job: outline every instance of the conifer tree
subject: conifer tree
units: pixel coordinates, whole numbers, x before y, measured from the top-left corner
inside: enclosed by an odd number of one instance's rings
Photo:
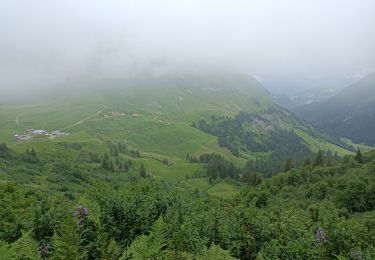
[[[102,160],[101,167],[106,170],[110,170],[110,161],[109,157],[107,153],[105,153],[103,158]]]
[[[316,157],[314,162],[314,166],[322,166],[324,164],[324,160],[322,151],[320,149]]]
[[[147,173],[144,165],[142,163],[139,170],[139,176],[142,178],[146,178],[147,177]]]
[[[113,160],[109,160],[109,169],[107,169],[111,172],[114,172],[115,171],[113,162],[111,161]]]
[[[363,162],[363,157],[361,152],[359,148],[358,147],[357,152],[354,158],[355,158],[355,160],[359,163],[363,163],[364,161]]]
[[[35,162],[39,162],[39,161],[36,151],[35,152],[34,148],[32,148],[30,153],[32,161]]]
[[[9,149],[5,143],[1,143],[0,146],[0,157],[3,158],[7,158],[9,155]]]
[[[286,162],[285,168],[284,170],[285,172],[290,171],[293,167],[294,169],[294,165],[292,159],[288,159]]]
[[[305,160],[303,164],[304,166],[308,166],[312,164],[311,163],[310,158],[309,158],[305,159]]]

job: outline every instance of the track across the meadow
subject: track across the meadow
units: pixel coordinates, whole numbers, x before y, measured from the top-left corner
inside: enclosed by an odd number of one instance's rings
[[[20,121],[20,117],[26,113],[24,112],[22,113],[17,115],[15,121],[17,126],[25,128],[29,128],[27,126],[23,125]]]
[[[73,127],[81,124],[98,115],[104,111],[105,110],[109,108],[107,105],[103,104],[100,105],[104,107],[103,108],[96,112],[96,113],[84,118],[84,119],[81,120],[75,123],[65,127],[59,129],[59,131],[62,131]]]
[[[140,128],[124,129],[124,131],[129,132],[139,131],[143,131],[151,129],[159,128],[167,126],[173,124],[173,123],[169,121],[165,121],[161,119],[162,113],[160,112],[153,112],[156,114],[154,118],[153,117],[153,121],[159,123],[158,125]],[[93,114],[86,117],[77,122],[64,127],[58,129],[58,131],[66,131],[66,130],[89,121],[101,120],[105,118],[101,118],[93,119],[93,118],[99,115],[104,111],[110,108],[110,107],[104,104],[99,104],[104,108],[102,108]],[[25,112],[22,113],[17,115],[15,121],[17,125],[17,126],[25,128],[32,128],[30,127],[22,124],[22,123],[19,118],[25,114]]]
[[[156,112],[156,116],[154,117],[154,121],[162,124],[154,126],[153,126],[142,128],[137,128],[125,130],[128,132],[138,131],[142,131],[157,128],[159,128],[173,124],[171,123],[173,122],[165,121],[161,120],[160,118],[162,114],[160,112]]]

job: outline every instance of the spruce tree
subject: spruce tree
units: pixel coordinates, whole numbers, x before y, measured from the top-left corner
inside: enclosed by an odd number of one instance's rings
[[[30,155],[30,162],[33,163],[38,163],[39,161],[39,159],[35,150],[33,149],[35,148],[32,148],[29,155]]]
[[[293,167],[294,169],[294,165],[292,159],[288,159],[286,162],[285,166],[285,170],[283,171],[287,172],[291,170]]]
[[[1,143],[0,146],[0,157],[3,158],[7,158],[9,155],[9,150],[6,144],[5,143]]]
[[[112,160],[109,160],[109,169],[107,169],[111,172],[114,172],[115,171],[114,166]]]
[[[311,164],[310,158],[309,158],[305,159],[305,160],[303,164],[305,166],[310,166]]]
[[[314,166],[322,166],[324,164],[324,160],[322,151],[320,149],[316,157],[314,162]]]
[[[144,165],[142,163],[139,170],[139,176],[142,178],[146,178],[147,177],[147,173]]]
[[[355,160],[359,163],[363,163],[363,157],[361,152],[359,148],[358,147],[357,152],[354,158],[355,158]]]
[[[109,157],[107,153],[105,153],[102,161],[101,166],[103,169],[108,170],[110,169],[110,162]]]

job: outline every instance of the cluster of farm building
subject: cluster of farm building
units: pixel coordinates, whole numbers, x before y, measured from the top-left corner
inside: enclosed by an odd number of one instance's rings
[[[60,130],[56,130],[49,132],[45,130],[39,129],[35,129],[35,130],[31,128],[32,129],[27,129],[24,133],[20,134],[15,134],[14,137],[17,140],[28,140],[32,138],[33,137],[38,137],[47,136],[52,139],[58,136],[61,136],[68,135],[70,134]]]

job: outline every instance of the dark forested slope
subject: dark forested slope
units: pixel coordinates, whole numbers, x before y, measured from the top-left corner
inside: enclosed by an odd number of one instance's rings
[[[332,135],[332,136],[348,138],[358,143],[366,143],[370,145],[375,145],[375,135],[373,134],[375,127],[375,73],[369,75],[352,85],[343,90],[335,96],[325,101],[314,103],[300,107],[294,108],[291,110],[302,118],[310,122],[319,129]]]

